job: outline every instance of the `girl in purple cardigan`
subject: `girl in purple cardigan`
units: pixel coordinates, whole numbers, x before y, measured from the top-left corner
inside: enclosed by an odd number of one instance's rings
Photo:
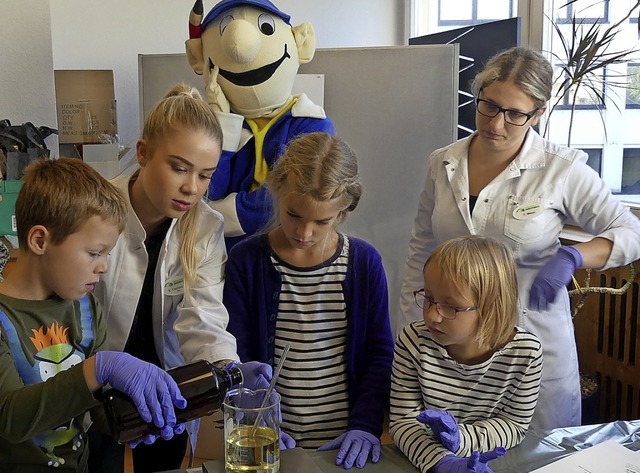
[[[389,319],[387,282],[379,253],[367,242],[339,233],[337,227],[357,205],[362,191],[355,154],[343,140],[325,133],[309,133],[292,141],[279,161],[270,172],[266,183],[274,200],[274,222],[269,232],[252,236],[232,248],[226,268],[224,303],[230,314],[228,329],[237,339],[238,353],[242,361],[257,360],[276,366],[286,344],[291,346],[275,387],[282,398],[282,428],[296,440],[298,446],[322,450],[339,449],[335,464],[362,468],[370,457],[373,463],[379,460],[384,413],[389,398],[393,343]]]

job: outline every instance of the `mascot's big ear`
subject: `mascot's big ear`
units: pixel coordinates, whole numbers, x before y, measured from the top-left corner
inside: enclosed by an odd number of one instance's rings
[[[315,51],[315,35],[313,27],[310,22],[305,22],[297,26],[291,28],[294,36],[298,51],[299,61],[300,64],[304,64],[310,62],[313,58]]]
[[[202,38],[187,39],[185,43],[188,61],[195,73],[199,75],[203,74],[204,59],[203,57]]]

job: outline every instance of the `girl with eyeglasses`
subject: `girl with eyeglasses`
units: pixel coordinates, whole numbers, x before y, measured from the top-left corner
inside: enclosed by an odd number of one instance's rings
[[[550,63],[537,51],[516,47],[497,53],[474,79],[472,86],[476,99],[476,131],[471,135],[431,154],[412,234],[402,285],[398,328],[421,317],[420,309],[415,305],[413,291],[421,285],[423,263],[440,242],[469,233],[495,237],[510,247],[516,258],[518,276],[519,324],[537,336],[541,341],[545,356],[541,393],[531,427],[547,429],[581,424],[581,395],[576,345],[568,295],[566,287],[577,267],[605,269],[625,265],[640,258],[640,222],[629,209],[616,200],[598,174],[586,164],[588,155],[584,151],[559,146],[541,137],[534,128],[545,110],[552,91],[553,71]],[[560,234],[566,221],[577,224],[593,236],[591,240],[571,246],[561,246]]]
[[[392,377],[390,421],[390,432],[396,444],[422,473],[449,473],[467,471],[491,472],[487,463],[522,441],[531,421],[538,397],[543,364],[541,345],[536,336],[517,326],[517,282],[515,262],[508,247],[493,238],[469,235],[444,242],[430,255],[423,269],[424,288],[415,292],[415,303],[422,311],[422,319],[405,326],[396,340]]]

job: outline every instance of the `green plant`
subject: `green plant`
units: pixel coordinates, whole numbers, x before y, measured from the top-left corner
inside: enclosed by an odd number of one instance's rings
[[[626,75],[619,81],[612,75],[607,76],[606,69],[612,65],[626,63],[638,49],[630,48],[619,50],[614,49],[612,45],[615,37],[623,23],[640,10],[640,0],[636,0],[629,8],[625,16],[613,24],[597,23],[588,24],[582,19],[578,19],[574,12],[571,17],[570,34],[566,34],[557,22],[547,17],[562,45],[562,54],[552,53],[554,64],[560,67],[560,72],[554,84],[554,94],[545,125],[543,135],[547,137],[550,115],[567,97],[570,107],[570,113],[567,145],[570,146],[573,121],[576,108],[581,93],[586,92],[596,103],[603,104],[606,87],[627,87]],[[570,0],[559,8],[567,8],[580,0]],[[606,130],[602,108],[599,109],[606,137]]]

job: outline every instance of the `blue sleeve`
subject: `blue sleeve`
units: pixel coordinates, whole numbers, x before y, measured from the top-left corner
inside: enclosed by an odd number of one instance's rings
[[[225,270],[225,282],[223,296],[223,303],[229,313],[229,321],[227,329],[236,339],[237,349],[237,353],[242,363],[255,359],[247,348],[250,346],[249,335],[250,320],[249,319],[250,309],[247,302],[251,299],[248,293],[249,282],[247,279],[249,275],[241,263],[242,258],[237,256],[242,254],[237,252],[237,246],[230,251]]]
[[[349,422],[349,429],[358,429],[367,431],[377,436],[382,434],[384,414],[389,402],[394,343],[390,323],[387,280],[380,255],[374,248],[367,244],[368,248],[364,252],[365,264],[357,263],[358,269],[354,283],[358,296],[358,307],[353,307],[359,312],[358,316],[361,320],[358,328],[364,328],[364,332],[360,336],[364,337],[359,353],[355,353],[357,369],[357,386],[356,397],[350,409]]]
[[[275,328],[275,322],[270,322],[268,314],[276,310],[271,306],[278,301],[266,296],[274,286],[273,275],[269,273],[267,264],[269,260],[264,246],[266,235],[261,234],[246,239],[236,245],[230,250],[225,272],[226,281],[224,289],[223,302],[229,313],[228,331],[235,336],[237,345],[237,354],[242,362],[252,361],[269,362],[270,353],[267,341]]]

